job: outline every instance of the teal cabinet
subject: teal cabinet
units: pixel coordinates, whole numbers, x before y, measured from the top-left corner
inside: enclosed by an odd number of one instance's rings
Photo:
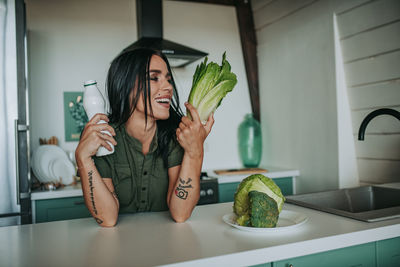
[[[318,267],[322,266],[327,267],[335,267],[339,266],[344,267],[348,267],[352,266],[363,267],[376,266],[375,242],[371,242],[366,244],[324,252],[300,257],[274,262],[273,265],[275,267],[287,267],[291,266],[296,267]]]
[[[335,267],[339,266],[344,267],[367,267],[371,266],[384,267],[395,267],[400,266],[400,237],[388,239],[340,249],[314,254],[268,263],[257,265],[253,265],[250,267],[318,267],[322,266],[327,267]]]
[[[400,266],[400,237],[396,237],[398,238],[394,238],[380,241],[376,241],[377,266],[380,267],[395,267]]]
[[[233,201],[235,192],[236,192],[237,186],[240,184],[237,182],[233,182],[235,183],[227,183],[219,184],[218,193],[219,201],[220,203],[225,202],[229,202]]]
[[[278,185],[282,192],[284,196],[289,195],[293,195],[293,177],[288,177],[284,178],[281,178],[273,179],[276,184]]]
[[[239,184],[239,182],[234,182],[232,183],[223,183],[219,184],[219,202],[230,202],[234,200],[234,195]],[[279,186],[281,190],[284,195],[292,195],[293,193],[293,177],[287,177],[283,178],[277,178],[273,179],[275,183]]]
[[[35,221],[36,223],[53,221],[73,219],[89,217],[91,216],[86,206],[85,205],[83,197],[69,197],[67,198],[62,198],[39,200],[35,200]]]

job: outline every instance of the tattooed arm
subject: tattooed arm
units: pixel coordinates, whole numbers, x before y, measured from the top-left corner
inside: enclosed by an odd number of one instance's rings
[[[200,185],[200,172],[201,166],[196,166],[198,161],[192,160],[194,164],[187,164],[185,161],[185,155],[183,160],[182,165],[170,168],[168,172],[170,181],[169,184],[168,197],[167,201],[172,218],[177,222],[183,222],[189,218],[199,199]],[[191,170],[189,165],[194,166]],[[187,159],[187,161],[192,161],[191,159]],[[198,160],[202,163],[202,159]]]
[[[186,106],[192,115],[193,121],[187,117],[183,117],[179,127],[176,132],[178,141],[185,151],[181,165],[173,167],[168,170],[169,178],[169,185],[167,199],[168,204],[172,218],[177,222],[183,222],[189,218],[200,197],[200,176],[203,159],[203,147],[204,141],[210,132],[214,121],[212,114],[208,119],[207,123],[203,126],[196,110],[192,105],[185,103]]]
[[[118,218],[119,202],[114,189],[111,178],[102,178],[98,172],[93,161],[91,160],[85,164],[78,163],[78,166],[85,166],[79,168],[84,199],[87,207],[93,217],[99,225],[106,227],[111,227],[115,225]]]
[[[110,227],[115,225],[117,221],[119,208],[119,203],[115,193],[111,178],[102,178],[99,173],[91,157],[95,154],[100,145],[110,149],[112,148],[105,142],[108,141],[116,145],[116,141],[110,136],[101,133],[102,130],[108,130],[115,136],[115,132],[113,128],[107,124],[96,124],[100,119],[108,121],[108,117],[103,114],[96,114],[87,124],[82,134],[81,139],[75,153],[77,163],[81,180],[84,199],[87,207],[94,218],[99,225],[107,227]]]

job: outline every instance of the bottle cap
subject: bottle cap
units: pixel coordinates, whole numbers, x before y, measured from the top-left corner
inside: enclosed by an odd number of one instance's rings
[[[89,80],[87,81],[84,82],[84,87],[97,84],[96,80]]]

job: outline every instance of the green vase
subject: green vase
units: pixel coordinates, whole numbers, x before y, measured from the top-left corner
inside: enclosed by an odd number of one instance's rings
[[[260,163],[262,154],[262,137],[260,123],[254,118],[252,114],[247,114],[244,119],[240,124],[238,129],[239,149],[239,153],[242,163],[246,167],[258,167]]]

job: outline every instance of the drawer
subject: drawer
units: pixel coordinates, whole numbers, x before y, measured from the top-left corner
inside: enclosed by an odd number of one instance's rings
[[[395,238],[379,241],[376,242],[377,262],[377,266],[380,267],[395,267],[400,266],[400,237],[396,237],[398,238]]]
[[[276,262],[272,265],[275,267],[314,267],[312,266],[318,267],[322,266],[327,267],[335,267],[339,266],[344,267],[369,267],[376,266],[375,242],[365,244],[346,248],[344,248],[310,255],[289,259]]]
[[[86,206],[85,205],[83,197],[70,197],[68,198],[63,198],[40,200],[36,200],[34,206],[35,204],[36,221],[37,223],[41,222],[45,222],[63,220],[82,218],[89,217],[91,216]]]

